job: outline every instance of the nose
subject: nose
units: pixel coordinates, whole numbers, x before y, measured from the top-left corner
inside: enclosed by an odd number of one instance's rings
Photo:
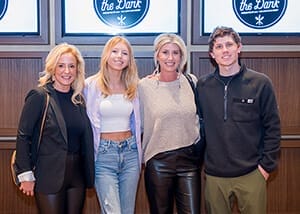
[[[168,54],[167,58],[169,59],[173,59],[173,54],[171,53],[169,54]]]
[[[224,45],[222,49],[223,52],[227,52],[229,48],[228,47]]]
[[[122,52],[120,51],[117,52],[117,57],[121,57],[122,56]]]
[[[222,50],[225,51],[228,49],[226,45],[222,45]]]
[[[67,66],[65,66],[64,72],[67,73],[69,73],[71,71],[71,67]]]

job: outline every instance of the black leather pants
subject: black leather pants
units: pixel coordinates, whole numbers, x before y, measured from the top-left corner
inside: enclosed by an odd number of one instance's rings
[[[85,187],[83,175],[81,165],[81,160],[79,155],[68,155],[67,157],[66,168],[63,186],[59,192],[52,194],[44,194],[39,192],[35,192],[35,197],[38,210],[40,214],[81,214],[84,205],[85,195]],[[55,182],[54,180],[50,182]]]
[[[196,214],[200,213],[201,180],[199,163],[194,155],[195,155],[194,146],[190,146],[185,148],[164,152],[156,155],[148,161],[145,170],[145,184],[150,206],[150,210],[152,214],[173,214],[174,200],[175,199],[177,211],[178,214]]]

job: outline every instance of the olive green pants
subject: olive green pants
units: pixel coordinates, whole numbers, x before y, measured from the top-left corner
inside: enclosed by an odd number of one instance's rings
[[[262,174],[257,169],[243,176],[228,178],[206,175],[205,188],[205,200],[206,210],[207,214],[221,214],[232,213],[232,208],[235,200],[238,202],[238,208],[241,214],[266,214],[266,182]]]

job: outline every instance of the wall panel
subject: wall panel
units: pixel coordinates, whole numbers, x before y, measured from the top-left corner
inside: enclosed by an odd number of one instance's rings
[[[0,52],[0,99],[2,102],[0,114],[0,136],[14,136],[16,133],[16,129],[20,114],[20,112],[24,102],[24,98],[26,94],[31,88],[35,87],[38,83],[39,72],[42,71],[43,65],[43,61],[44,53],[21,53],[21,52],[12,54],[4,52]]]

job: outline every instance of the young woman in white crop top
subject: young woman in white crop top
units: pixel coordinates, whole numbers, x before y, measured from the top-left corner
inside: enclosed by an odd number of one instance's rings
[[[86,79],[86,84],[84,92],[86,100],[87,110],[92,125],[94,137],[95,159],[95,186],[101,209],[101,213],[120,213],[134,214],[136,193],[139,179],[142,159],[141,146],[141,136],[140,123],[139,102],[137,96],[137,90],[138,76],[137,69],[130,43],[124,37],[118,36],[114,36],[105,45],[101,58],[100,69],[98,73]]]

